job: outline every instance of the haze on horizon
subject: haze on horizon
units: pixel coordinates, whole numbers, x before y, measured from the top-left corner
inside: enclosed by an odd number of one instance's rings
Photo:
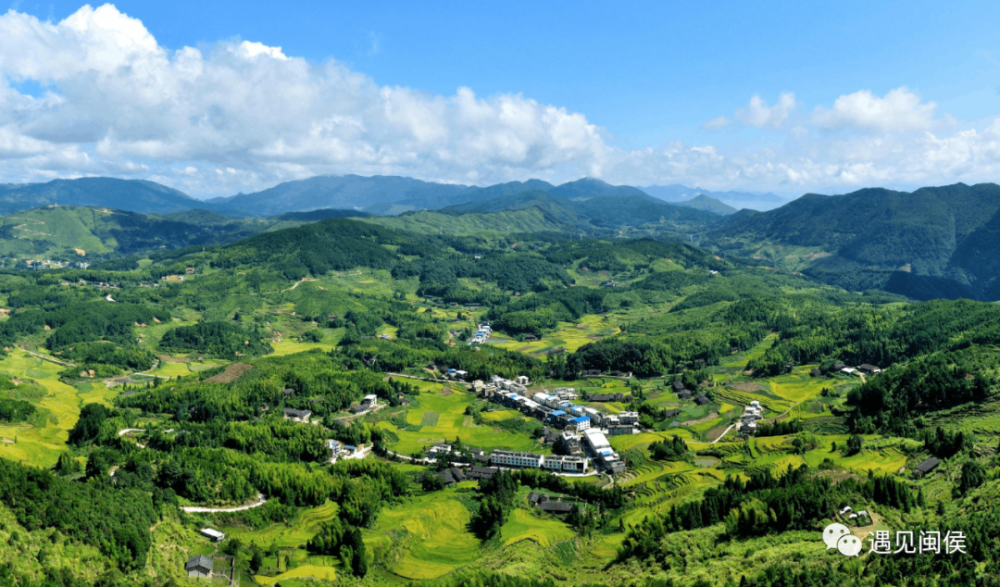
[[[173,3],[167,8],[129,1],[99,6],[16,2],[0,18],[0,184],[99,175],[155,180],[198,197],[226,196],[320,174],[401,175],[432,181],[482,185],[537,177],[557,184],[589,175],[616,184],[643,186],[679,183],[715,190],[773,191],[788,196],[814,191],[840,193],[867,186],[899,187],[997,180],[1000,152],[997,40],[989,26],[1000,7],[984,3],[943,14],[930,3],[866,7],[862,22],[842,6],[816,7],[770,4],[764,9],[732,3],[707,7],[667,7],[642,2],[623,8],[583,2],[568,13],[556,6],[448,6],[384,3],[358,8],[306,2],[281,10],[261,2]]]

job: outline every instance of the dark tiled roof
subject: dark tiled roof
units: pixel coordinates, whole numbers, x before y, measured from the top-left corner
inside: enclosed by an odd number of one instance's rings
[[[917,465],[916,469],[922,473],[927,473],[933,470],[939,465],[941,461],[937,458],[931,457]]]
[[[573,505],[569,503],[547,501],[539,505],[539,508],[543,511],[551,513],[570,513],[573,509]]]
[[[189,571],[197,568],[204,569],[211,571],[213,567],[213,559],[204,555],[197,555],[189,559],[185,565],[185,570]]]

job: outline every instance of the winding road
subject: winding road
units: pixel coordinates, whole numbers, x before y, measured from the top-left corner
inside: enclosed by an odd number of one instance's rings
[[[243,511],[255,508],[260,506],[267,502],[267,501],[262,494],[258,494],[258,500],[251,504],[241,506],[226,508],[214,508],[195,506],[191,506],[181,507],[180,509],[187,513],[223,513]]]

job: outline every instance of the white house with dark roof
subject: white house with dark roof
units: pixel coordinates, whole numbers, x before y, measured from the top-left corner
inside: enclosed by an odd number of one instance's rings
[[[213,569],[213,562],[212,558],[204,555],[197,555],[189,559],[185,565],[185,569],[189,577],[204,578],[211,578]]]

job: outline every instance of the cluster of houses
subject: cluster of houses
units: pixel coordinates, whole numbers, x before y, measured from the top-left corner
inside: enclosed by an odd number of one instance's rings
[[[555,428],[581,433],[593,427],[604,428],[609,435],[633,434],[638,431],[639,418],[637,412],[621,412],[616,415],[608,415],[593,408],[574,404],[569,398],[576,398],[576,392],[571,388],[558,388],[552,393],[541,391],[528,396],[527,391],[528,377],[522,376],[513,381],[494,376],[491,384],[487,385],[480,381],[473,382],[472,389],[488,400],[538,419]]]
[[[763,409],[758,400],[754,400],[744,409],[744,413],[741,418],[739,428],[740,433],[744,435],[748,435],[757,431],[757,422],[763,418]]]
[[[482,481],[490,479],[499,471],[499,467],[485,467],[475,465],[464,469],[456,467],[449,467],[438,474],[444,479],[445,485],[449,485],[468,480]]]
[[[692,392],[691,390],[687,389],[684,383],[680,381],[675,381],[672,385],[672,389],[675,394],[681,400],[692,400],[699,405],[706,405],[711,401],[707,396],[701,393]],[[714,382],[709,382],[710,386],[714,386]]]
[[[362,458],[364,455],[364,446],[347,445],[336,440],[328,440],[326,445],[329,453],[329,461],[334,462],[342,458],[350,459],[351,458]]]
[[[478,326],[478,329],[467,344],[469,345],[486,343],[492,334],[492,329],[489,322],[484,322]]]
[[[839,515],[853,521],[857,520],[858,524],[866,522],[871,518],[866,510],[861,510],[854,512],[851,506],[846,506],[839,510]]]
[[[862,364],[855,367],[850,367],[843,363],[838,363],[833,366],[833,371],[850,376],[873,375],[881,373],[882,371],[879,367],[869,364]]]
[[[358,414],[365,413],[373,410],[378,407],[377,396],[373,394],[369,394],[364,397],[359,405],[353,407],[349,410],[351,413]]]
[[[472,449],[468,451],[472,458],[472,466],[461,470],[453,467],[441,472],[447,483],[463,481],[467,479],[482,479],[484,474],[490,476],[500,468],[534,468],[561,474],[586,475],[592,466],[610,473],[617,473],[625,470],[625,464],[614,451],[603,432],[597,429],[588,429],[582,434],[577,434],[566,431],[556,437],[563,436],[571,455],[545,455],[521,451],[512,451],[497,449],[490,454],[480,449]],[[428,451],[428,457],[433,459],[466,460],[464,454],[460,456],[453,452],[452,446],[444,444],[434,444]]]

